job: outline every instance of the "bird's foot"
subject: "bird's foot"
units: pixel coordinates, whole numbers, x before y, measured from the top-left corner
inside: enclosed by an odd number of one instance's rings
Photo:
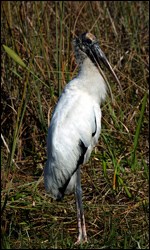
[[[83,238],[79,236],[76,242],[75,241],[75,245],[83,244],[88,243],[87,236],[83,237]]]

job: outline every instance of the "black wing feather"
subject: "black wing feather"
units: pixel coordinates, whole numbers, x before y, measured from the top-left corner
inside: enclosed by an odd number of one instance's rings
[[[79,141],[80,153],[81,151],[80,155],[79,160],[78,158],[77,164],[75,169],[71,174],[64,184],[63,185],[63,186],[58,189],[59,191],[59,193],[56,200],[59,201],[61,201],[63,199],[65,192],[66,189],[68,185],[70,180],[73,175],[77,170],[80,165],[83,164],[84,160],[84,156],[87,150],[87,148],[84,144],[82,140]]]

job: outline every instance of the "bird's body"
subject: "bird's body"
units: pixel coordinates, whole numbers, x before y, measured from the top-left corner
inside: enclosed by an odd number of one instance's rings
[[[82,193],[80,177],[80,166],[88,161],[92,151],[93,147],[97,144],[101,129],[101,111],[100,106],[106,95],[106,85],[104,80],[99,71],[97,64],[100,66],[99,60],[106,64],[109,69],[111,70],[110,66],[105,56],[101,50],[94,36],[90,33],[85,33],[75,40],[74,44],[77,61],[79,62],[80,68],[79,74],[67,84],[54,110],[48,131],[47,144],[47,162],[44,171],[44,177],[45,187],[48,193],[56,200],[62,200],[65,194],[75,191],[76,197],[79,234],[77,243],[88,240],[87,239],[84,216],[82,202]]]
[[[58,200],[64,195],[63,191],[66,193],[72,192],[75,187],[76,179],[76,172],[78,165],[78,161],[82,161],[82,163],[86,163],[90,156],[93,147],[97,144],[101,127],[101,114],[100,105],[106,94],[106,86],[98,70],[88,58],[87,58],[81,68],[79,75],[67,84],[59,100],[52,117],[49,129],[47,142],[48,146],[48,159],[47,164],[49,164],[45,170],[46,186],[47,191],[50,191],[53,197]],[[66,188],[66,190],[63,190],[63,186],[70,178],[69,184]],[[86,147],[86,152],[82,156],[82,147]],[[87,72],[87,66],[89,67]]]

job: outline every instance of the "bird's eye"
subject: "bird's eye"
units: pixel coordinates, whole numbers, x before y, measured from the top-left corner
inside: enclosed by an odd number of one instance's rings
[[[94,42],[90,39],[86,39],[86,43],[89,45],[90,45]]]

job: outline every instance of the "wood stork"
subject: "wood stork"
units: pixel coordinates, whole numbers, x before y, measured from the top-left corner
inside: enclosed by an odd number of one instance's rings
[[[44,170],[44,181],[46,190],[54,199],[58,201],[63,199],[64,195],[75,191],[77,209],[78,231],[78,238],[76,243],[87,242],[87,236],[82,201],[82,193],[80,175],[80,166],[88,161],[92,151],[93,147],[97,144],[101,129],[101,111],[100,106],[106,95],[107,90],[106,83],[100,69],[102,63],[109,69],[119,84],[119,81],[105,55],[100,48],[99,44],[94,35],[88,32],[86,32],[74,39],[73,42],[76,59],[80,69],[78,75],[67,84],[58,101],[53,113],[50,125],[48,130],[47,145],[47,161]]]

